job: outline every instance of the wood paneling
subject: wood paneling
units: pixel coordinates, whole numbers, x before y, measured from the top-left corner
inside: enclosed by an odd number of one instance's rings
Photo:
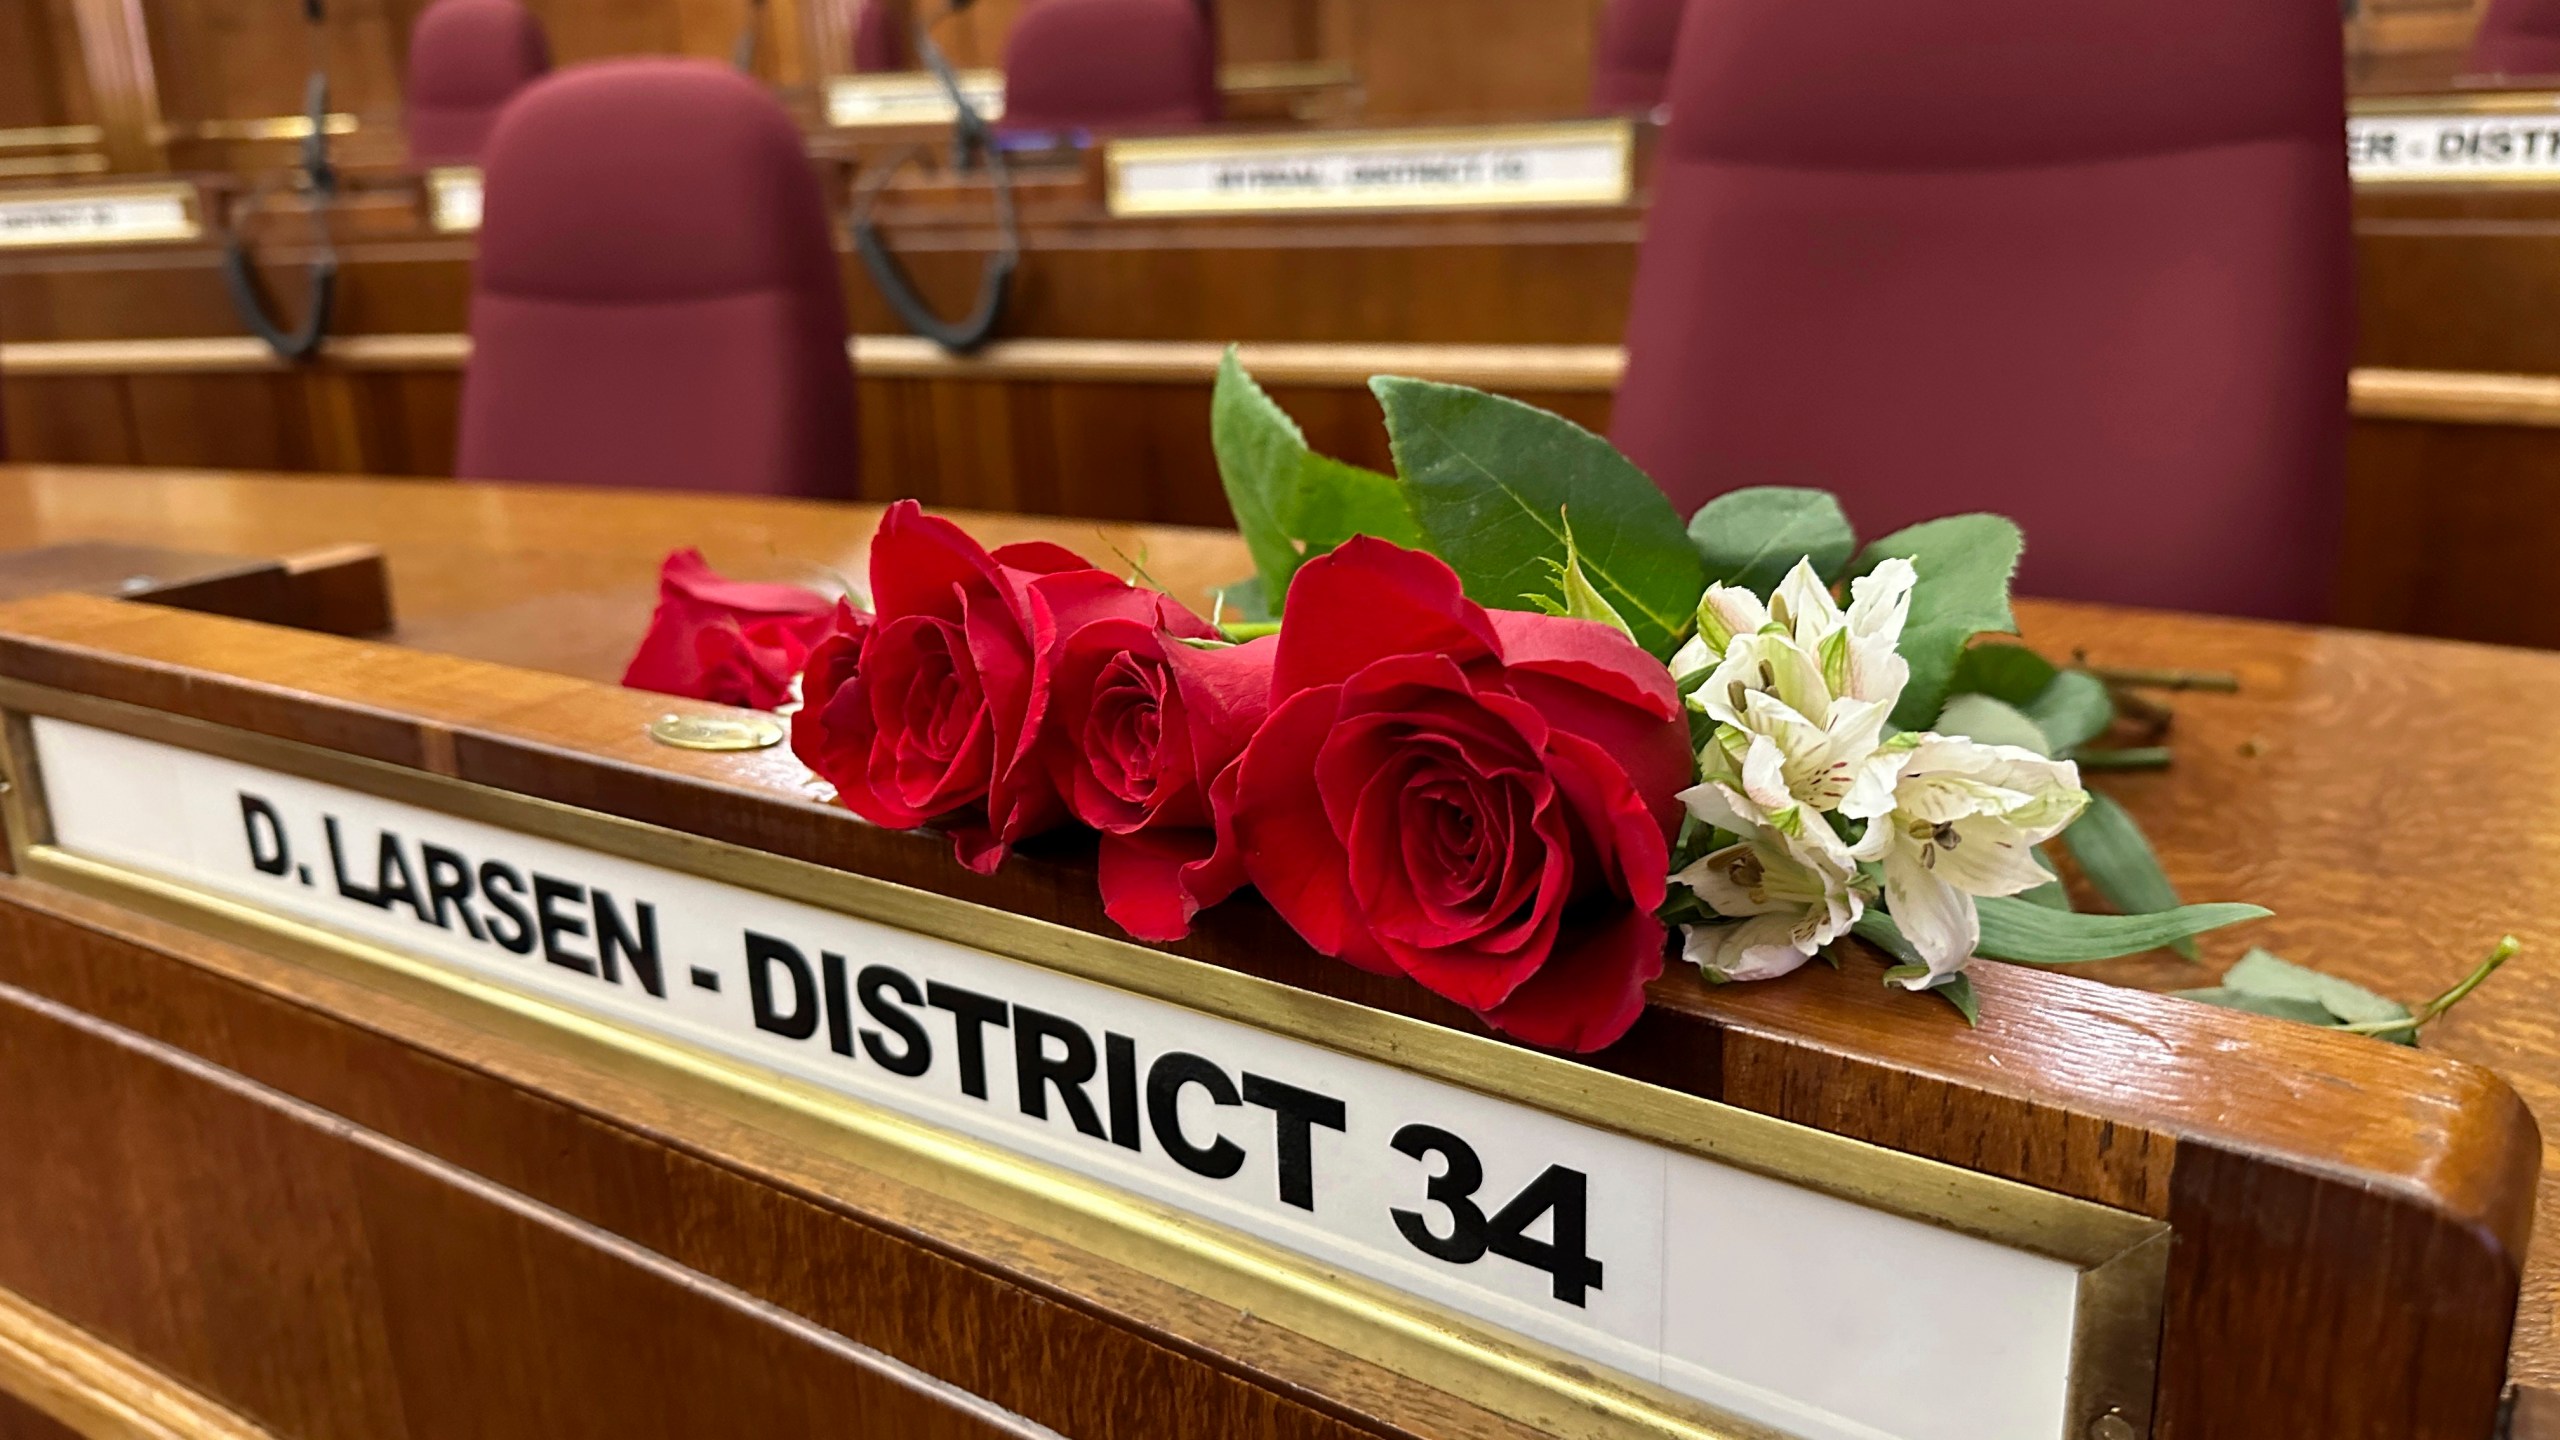
[[[1888,991],[1863,961],[1838,974],[1816,967],[1775,985],[1710,989],[1686,972],[1664,977],[1635,1033],[1594,1065],[2169,1219],[2181,1238],[2172,1273],[2160,1434],[2476,1438],[2492,1423],[2538,1140],[2513,1095],[2483,1072],[2423,1053],[2018,968],[1987,966],[1979,1031]],[[1085,856],[1070,846],[1026,849],[993,878],[961,871],[940,836],[886,832],[804,802],[787,758],[668,753],[641,734],[657,698],[196,617],[61,596],[0,609],[0,673],[283,735],[916,885],[1106,934]],[[150,976],[101,989],[93,943],[60,933],[73,914],[23,881],[0,890],[34,932],[0,954],[25,988],[128,1028],[180,1027],[215,1063],[278,1069],[339,1096],[384,1095],[397,1064],[280,1042],[279,1025],[238,1016],[217,975],[251,962],[177,939],[167,963],[121,951],[111,973]],[[528,1198],[568,1191],[590,1197],[558,1207],[585,1220],[602,1204],[637,1244],[680,1232],[687,1252],[718,1253],[737,1228],[606,1179],[579,1148],[538,1147],[490,1097],[457,1097],[449,1079],[434,1093],[331,1105],[364,1125],[386,1107],[412,1125],[454,1126],[479,1116],[472,1168],[502,1185],[538,1165]],[[1249,899],[1213,911],[1183,954],[1444,1024],[1475,1023],[1412,985],[1314,958]],[[2031,607],[2030,630],[2074,632],[2112,655],[2162,633],[2222,662],[2241,652],[2264,719],[2311,697],[2266,676],[2324,638],[2277,627],[2172,621],[2083,608]],[[1132,537],[1191,584],[1243,563],[1234,537],[1161,530]],[[316,998],[305,978],[301,998],[332,1030],[361,1030],[376,1051],[402,1038],[395,1005]],[[151,1104],[139,1085],[110,1085],[28,1043],[96,1106]],[[2393,674],[2462,683],[2471,651],[2426,662],[2403,655]],[[2474,916],[2448,895],[2412,924],[2467,930]],[[662,1109],[651,1120],[693,1146],[725,1143]],[[2235,798],[2208,761],[2190,775],[2217,809]],[[2271,746],[2326,744],[2320,729],[2276,727]],[[474,1067],[481,1086],[520,1061],[501,1047]],[[1393,1415],[1343,1397],[1329,1378],[1314,1393],[1371,1418]],[[579,1092],[608,1124],[624,1102],[612,1092]],[[1116,1388],[1122,1367],[1107,1361],[1070,1368]],[[2294,831],[2334,856],[2335,837],[2305,818]],[[2319,958],[2341,970],[2373,957],[2349,945]],[[2496,770],[2526,788],[2532,747]],[[640,517],[658,507],[637,498],[588,508]],[[1129,1433],[1166,1433],[1124,1408]],[[2247,1094],[2282,1094],[2283,1104],[2233,1105]],[[1265,1434],[1240,1424],[1178,1433]],[[985,1393],[1041,1420],[1027,1401]],[[989,535],[1036,527],[990,521]]]
[[[92,124],[96,118],[80,49],[78,24],[70,0],[19,0],[0,8],[0,131]],[[15,153],[14,148],[0,152],[0,159]]]

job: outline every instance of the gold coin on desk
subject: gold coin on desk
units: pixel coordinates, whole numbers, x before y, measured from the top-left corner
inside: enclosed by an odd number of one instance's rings
[[[786,734],[782,725],[771,717],[688,716],[668,712],[649,725],[650,738],[661,744],[690,750],[724,752],[760,750],[781,742]]]

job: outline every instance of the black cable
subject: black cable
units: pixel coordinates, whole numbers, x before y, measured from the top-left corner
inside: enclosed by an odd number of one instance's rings
[[[935,314],[883,237],[872,214],[875,198],[897,171],[922,152],[913,147],[857,185],[850,209],[852,238],[869,274],[909,332],[930,339],[951,354],[967,354],[985,344],[1001,322],[1020,257],[1020,235],[1009,166],[988,125],[964,93],[949,62],[924,26],[916,32],[917,51],[954,105],[954,172],[966,173],[976,157],[987,162],[1002,242],[983,268],[975,307],[967,317],[954,323]],[[945,11],[946,16],[964,7],[961,0]]]
[[[325,60],[322,0],[302,0],[311,31],[315,63],[306,86],[306,113],[309,129],[302,142],[298,171],[310,204],[319,249],[309,271],[303,324],[290,332],[269,312],[248,248],[237,227],[237,216],[225,216],[223,275],[231,301],[242,322],[283,360],[300,361],[315,353],[325,337],[333,309],[338,263],[327,212],[339,191],[339,177],[329,157],[327,135],[329,88]]]
[[[752,75],[755,70],[762,17],[766,0],[749,0],[746,17],[732,50],[732,67],[742,73]]]

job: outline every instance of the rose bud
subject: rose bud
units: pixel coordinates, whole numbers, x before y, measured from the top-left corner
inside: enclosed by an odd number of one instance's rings
[[[1297,571],[1274,661],[1272,712],[1241,757],[1229,811],[1249,879],[1315,949],[1380,972],[1401,973],[1474,1011],[1495,1029],[1547,1047],[1587,1052],[1615,1042],[1642,1012],[1644,985],[1663,970],[1666,932],[1654,913],[1664,897],[1670,837],[1692,766],[1686,727],[1669,672],[1619,631],[1594,621],[1484,609],[1464,597],[1457,576],[1436,557],[1359,537]]]
[[[1056,783],[1077,818],[1100,832],[1099,878],[1107,915],[1135,937],[1160,941],[1183,938],[1196,911],[1225,899],[1245,881],[1236,844],[1216,826],[1210,794],[1268,712],[1273,640],[1197,649],[1183,640],[1208,638],[1211,627],[1162,596],[1154,624],[1108,617],[1064,636],[1058,655],[1048,754]]]
[[[731,581],[714,572],[697,549],[673,551],[662,564],[658,602],[649,626],[622,679],[623,686],[770,711],[785,702],[812,646],[828,632],[834,599],[794,585]]]
[[[857,650],[829,656],[831,686],[810,685],[795,750],[859,815],[892,829],[947,822],[963,865],[984,874],[995,869],[1012,843],[1063,822],[1067,809],[1035,748],[1050,701],[1052,660],[1058,636],[1109,615],[1152,618],[1154,599],[1055,545],[1035,542],[988,552],[947,520],[925,515],[912,500],[891,505],[870,547],[873,620]]]

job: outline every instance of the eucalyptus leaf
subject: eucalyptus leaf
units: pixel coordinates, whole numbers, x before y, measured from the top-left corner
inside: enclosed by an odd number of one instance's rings
[[[1951,681],[1952,692],[1984,694],[2023,709],[2041,696],[2061,672],[2049,660],[2022,644],[1988,643],[1972,646],[1962,653]]]
[[[2407,1007],[2346,980],[2286,961],[2264,949],[2252,949],[2225,974],[2221,987],[2258,995],[2304,1000],[2319,1004],[2341,1024],[2367,1025],[2411,1018]]]
[[[2116,717],[2115,702],[2102,681],[2082,670],[2061,670],[2039,695],[2022,707],[2044,733],[2052,754],[2065,754],[2103,734],[2113,725]]]
[[[1370,382],[1382,405],[1406,498],[1427,546],[1454,568],[1471,598],[1494,608],[1521,609],[1526,596],[1551,595],[1561,604],[1556,567],[1566,559],[1564,511],[1569,502],[1579,561],[1587,577],[1644,649],[1668,656],[1687,628],[1706,579],[1702,561],[1661,490],[1601,437],[1535,407],[1469,388],[1383,375]]]
[[[1265,590],[1266,604],[1281,601],[1298,565],[1361,533],[1409,547],[1419,547],[1423,539],[1395,479],[1313,453],[1298,426],[1244,370],[1232,345],[1222,359],[1212,397],[1212,444],[1227,497]]]
[[[1911,559],[1918,577],[1899,650],[1910,666],[1910,680],[1891,720],[1906,731],[1924,728],[1942,709],[1967,646],[1978,633],[2016,631],[2008,590],[2024,545],[2017,525],[2003,517],[1971,513],[1924,522],[1874,542],[1860,554],[1851,570],[1852,577],[1868,574],[1889,557]]]
[[[2087,808],[2060,837],[2082,872],[2107,901],[2128,915],[2175,910],[2182,902],[2173,884],[2168,880],[2152,847],[2130,814],[2106,795],[2091,791]],[[2196,953],[2191,941],[2179,941],[2173,948],[2192,960]]]
[[[2225,987],[2210,987],[2172,992],[2178,997],[2224,1008],[2271,1016],[2325,1028],[2334,1027],[2337,1023],[2333,1015],[2317,1002],[2279,995],[2266,995]]]
[[[1826,584],[1837,581],[1855,551],[1855,535],[1836,497],[1822,490],[1781,487],[1753,487],[1730,492],[1708,502],[1691,519],[1686,530],[1704,563],[1707,583],[1741,586],[1767,598],[1799,560],[1809,560]]]
[[[1976,951],[1982,956],[2041,965],[2073,964],[2135,954],[2231,924],[2265,917],[2272,913],[2260,906],[2228,903],[2191,905],[2164,912],[2135,915],[2100,915],[2060,911],[2012,897],[1981,897],[1977,902],[1982,935]]]
[[[1961,693],[1951,696],[1932,727],[1938,733],[1969,738],[1982,743],[2022,747],[2043,756],[2051,753],[2047,736],[2034,719],[2012,705],[1985,693]]]

